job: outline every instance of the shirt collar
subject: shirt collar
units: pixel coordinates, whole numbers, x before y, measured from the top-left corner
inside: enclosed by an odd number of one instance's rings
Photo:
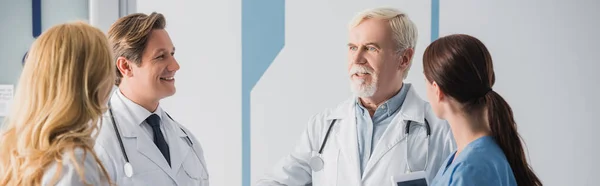
[[[150,115],[154,114],[158,115],[161,120],[162,120],[163,114],[162,116],[163,111],[159,104],[156,109],[155,112],[151,112],[146,109],[140,105],[134,102],[122,94],[120,90],[116,90],[118,98],[122,100],[126,108],[130,110],[132,115],[131,114],[131,118],[136,124],[141,125]]]
[[[410,84],[403,83],[403,85],[399,92],[379,106],[378,109],[382,108],[385,109],[385,113],[388,117],[393,115],[394,113],[400,109],[405,99],[409,89],[410,89]],[[359,109],[361,114],[363,115],[366,113],[367,109],[363,106],[358,97],[355,99],[356,105],[361,109]]]

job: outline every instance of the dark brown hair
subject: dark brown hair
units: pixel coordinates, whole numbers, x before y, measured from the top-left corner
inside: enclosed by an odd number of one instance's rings
[[[128,15],[118,19],[110,28],[108,32],[108,38],[114,54],[114,63],[120,57],[124,57],[139,66],[141,65],[141,61],[142,55],[147,43],[147,41],[152,30],[157,29],[165,29],[166,21],[163,15],[159,13],[154,12],[149,15],[138,13]],[[116,70],[117,77],[115,85],[119,85],[122,77],[123,77],[118,68]]]
[[[497,93],[491,89],[495,82],[495,75],[493,69],[492,59],[490,53],[481,41],[471,36],[459,34],[460,35],[452,35],[440,38],[428,46],[424,53],[423,62],[423,67],[426,78],[430,82],[436,82],[441,91],[461,104],[464,113],[474,114],[474,117],[484,118],[487,115],[492,136],[503,151],[510,165],[518,185],[542,185],[542,183],[529,166],[526,159],[521,139],[517,131],[515,122],[512,110],[506,101]]]

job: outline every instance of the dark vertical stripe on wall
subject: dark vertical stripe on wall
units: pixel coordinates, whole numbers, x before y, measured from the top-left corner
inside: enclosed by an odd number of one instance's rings
[[[32,34],[33,38],[37,38],[41,33],[42,28],[41,13],[41,0],[32,0]]]

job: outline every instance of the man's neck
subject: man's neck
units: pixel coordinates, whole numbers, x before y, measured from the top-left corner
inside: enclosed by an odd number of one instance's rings
[[[129,99],[133,102],[141,106],[147,110],[152,113],[155,112],[158,107],[160,101],[156,100],[151,100],[145,99],[141,96],[139,96],[128,86],[121,84],[119,87],[119,91],[128,99]]]
[[[462,114],[452,114],[452,116],[448,117],[448,121],[451,127],[457,146],[457,151],[454,157],[456,158],[464,149],[468,144],[472,142],[481,137],[485,136],[490,135],[491,132],[487,126],[487,122],[480,119],[468,118]]]
[[[386,101],[393,97],[394,96],[399,93],[403,86],[403,83],[399,83],[401,84],[396,88],[393,88],[389,91],[384,92],[380,94],[375,93],[372,97],[368,97],[360,98],[359,99],[362,105],[368,110],[370,115],[373,116],[374,113],[377,108]]]

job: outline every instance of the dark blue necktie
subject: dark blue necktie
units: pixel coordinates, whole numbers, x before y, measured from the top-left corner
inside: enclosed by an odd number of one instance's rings
[[[160,117],[155,114],[151,114],[146,120],[147,123],[152,127],[153,133],[153,140],[155,144],[168,162],[169,166],[171,165],[170,160],[169,148],[167,143],[161,131],[160,126]]]

